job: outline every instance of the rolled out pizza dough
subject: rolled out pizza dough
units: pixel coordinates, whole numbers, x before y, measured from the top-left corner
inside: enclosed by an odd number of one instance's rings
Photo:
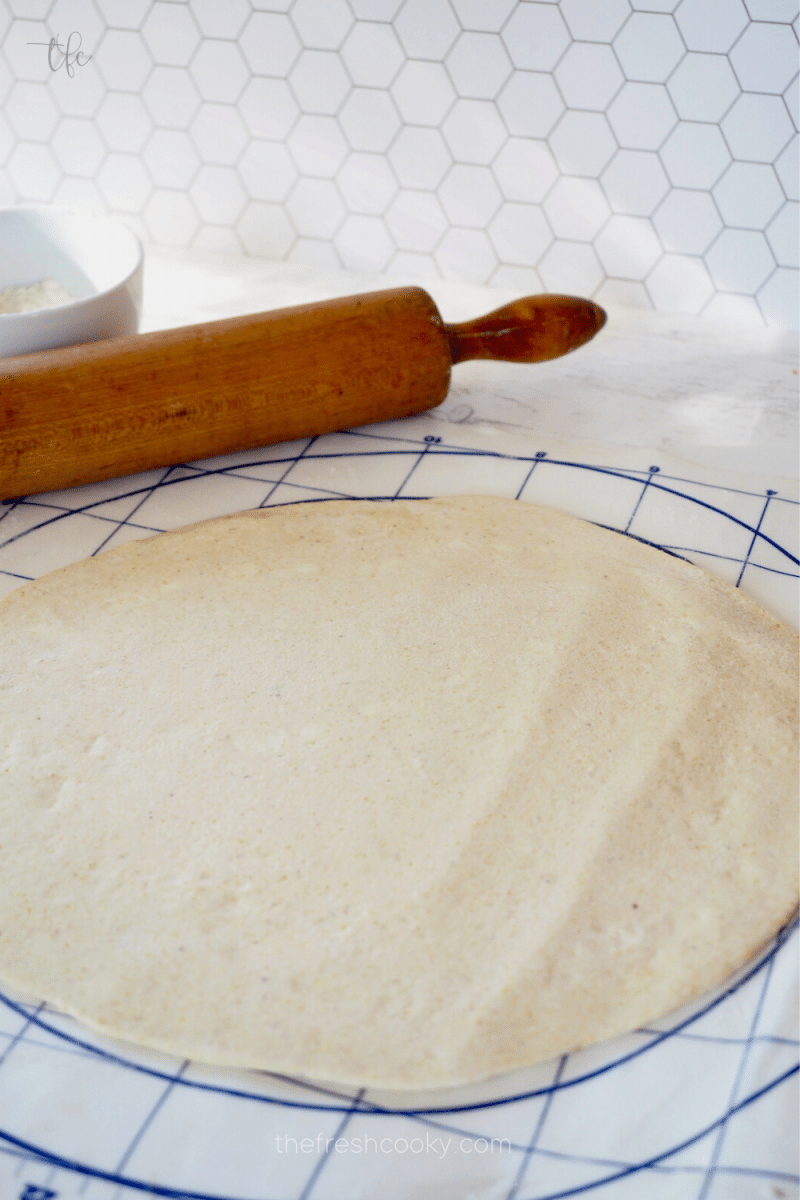
[[[101,1031],[198,1060],[400,1088],[446,1086],[503,1072],[630,1030],[721,982],[765,943],[796,907],[796,636],[733,588],[655,549],[556,512],[485,496],[416,502],[332,502],[245,513],[129,544],[20,588],[0,606],[0,978],[53,1003]]]

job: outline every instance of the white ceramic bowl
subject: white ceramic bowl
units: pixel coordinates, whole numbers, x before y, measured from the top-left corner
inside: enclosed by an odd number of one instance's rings
[[[143,266],[143,250],[138,238],[121,222],[112,218],[46,208],[21,207],[0,210],[0,290],[32,285],[48,278],[59,282],[74,299],[58,306],[19,313],[0,313],[0,356],[16,355],[137,332],[141,309]]]

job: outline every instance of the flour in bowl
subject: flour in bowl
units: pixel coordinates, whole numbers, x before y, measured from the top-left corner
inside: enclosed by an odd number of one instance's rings
[[[0,291],[0,314],[14,314],[59,306],[71,302],[74,298],[60,282],[52,279],[45,279],[26,286],[10,287]]]

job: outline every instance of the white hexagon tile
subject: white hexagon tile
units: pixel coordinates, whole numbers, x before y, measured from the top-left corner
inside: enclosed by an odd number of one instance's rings
[[[795,0],[0,0],[0,204],[47,203],[118,213],[150,243],[204,248],[319,264],[555,291],[715,318],[786,327],[798,325],[798,6]]]

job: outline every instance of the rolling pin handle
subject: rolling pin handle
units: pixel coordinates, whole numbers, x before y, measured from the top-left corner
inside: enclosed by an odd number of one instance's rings
[[[592,301],[568,296],[543,294],[516,300],[482,317],[466,322],[445,326],[453,364],[470,359],[487,359],[528,363],[544,361],[566,354],[586,344],[606,323],[606,312]]]

